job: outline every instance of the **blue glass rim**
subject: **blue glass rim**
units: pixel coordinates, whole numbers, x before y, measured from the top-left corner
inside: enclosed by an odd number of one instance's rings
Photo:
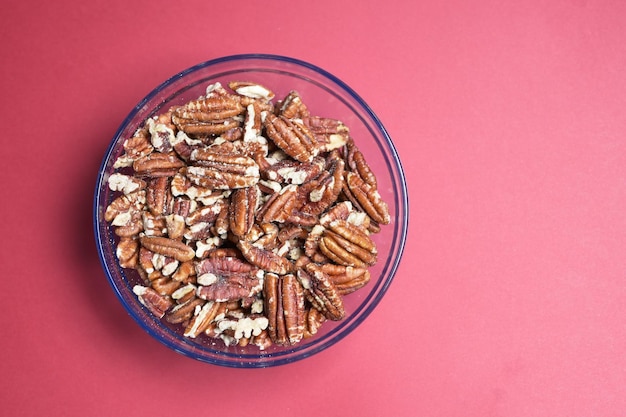
[[[409,203],[406,179],[398,153],[387,131],[379,119],[369,106],[352,88],[332,74],[321,68],[299,59],[284,56],[268,54],[240,54],[222,57],[202,62],[172,76],[156,87],[134,107],[120,125],[108,146],[100,166],[96,183],[93,208],[93,224],[98,255],[110,285],[127,312],[146,332],[163,344],[181,354],[197,360],[215,365],[239,368],[261,368],[282,365],[297,361],[315,354],[333,345],[345,337],[371,313],[386,293],[397,271],[405,246],[409,221]],[[146,314],[145,309],[137,310],[137,304],[130,305],[113,278],[114,273],[105,258],[105,240],[111,237],[100,234],[101,208],[104,203],[101,198],[102,189],[105,184],[106,166],[117,146],[122,134],[144,106],[170,85],[187,76],[215,65],[232,62],[252,60],[258,62],[279,62],[303,68],[322,76],[350,96],[366,114],[384,141],[380,143],[377,138],[378,146],[388,151],[382,153],[390,158],[386,162],[390,172],[394,178],[396,217],[393,240],[390,252],[393,256],[388,260],[382,275],[385,279],[375,283],[380,288],[371,291],[369,296],[360,306],[356,318],[339,325],[320,338],[309,343],[271,354],[235,354],[212,349],[208,346],[200,349],[209,353],[208,357],[197,354],[200,346],[190,344],[183,336],[175,335],[174,339],[182,343],[182,347],[164,337],[154,328],[165,329],[159,323],[159,319],[148,314],[155,327],[145,324]],[[190,349],[184,348],[189,343]]]

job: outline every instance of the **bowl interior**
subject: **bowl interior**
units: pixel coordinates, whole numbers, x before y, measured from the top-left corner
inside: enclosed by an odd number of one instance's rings
[[[393,278],[402,254],[408,223],[408,201],[405,181],[399,158],[387,133],[375,115],[360,97],[343,82],[321,69],[304,62],[284,57],[261,55],[239,55],[205,62],[172,77],[154,90],[134,108],[119,128],[104,157],[97,181],[94,205],[94,223],[97,245],[105,272],[118,297],[131,316],[149,333],[161,342],[178,352],[199,360],[219,365],[238,367],[263,367],[287,363],[304,358],[324,349],[340,340],[359,324],[377,304]],[[365,287],[345,297],[346,318],[339,322],[326,321],[316,336],[305,340],[293,347],[272,347],[262,351],[255,347],[225,346],[221,341],[205,338],[190,339],[182,336],[182,328],[162,321],[150,314],[138,301],[132,290],[133,286],[143,282],[135,271],[120,268],[115,252],[117,240],[112,228],[103,219],[104,211],[115,195],[107,186],[108,177],[114,172],[113,163],[123,152],[123,144],[149,117],[162,113],[172,106],[183,104],[204,94],[208,85],[218,82],[224,85],[233,80],[258,82],[276,93],[276,100],[283,98],[292,90],[298,91],[312,114],[342,120],[350,129],[351,135],[377,177],[379,193],[389,206],[392,222],[373,236],[378,252],[378,263],[370,269],[372,279]]]

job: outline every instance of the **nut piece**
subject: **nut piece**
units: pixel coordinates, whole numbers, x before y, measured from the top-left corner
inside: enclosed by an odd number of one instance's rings
[[[354,204],[360,207],[376,222],[380,224],[390,224],[390,216],[387,204],[382,199],[376,188],[374,188],[363,180],[358,174],[351,172],[346,172],[344,190]]]
[[[307,125],[313,134],[319,145],[322,151],[326,152],[343,147],[345,145],[350,142],[349,137],[349,129],[343,122],[338,120],[316,116],[306,118]]]
[[[300,187],[299,193],[302,204],[302,213],[317,216],[324,212],[328,208],[335,203],[343,187],[344,161],[335,153],[331,153],[326,169],[319,177]]]
[[[342,296],[353,292],[365,286],[370,280],[370,271],[365,267],[357,267],[338,265],[330,263],[320,265],[322,271],[327,274],[336,287],[338,291]]]
[[[232,233],[239,238],[243,238],[251,229],[254,224],[257,207],[258,203],[259,191],[256,186],[246,187],[235,190],[231,196],[231,202],[229,206],[229,227]]]
[[[187,167],[186,174],[193,184],[211,189],[215,189],[226,190],[249,187],[257,183],[260,177],[259,168],[255,161],[251,158],[244,155],[227,152],[220,152],[219,147],[217,149],[207,148],[200,148],[193,151],[190,157],[194,164]]]
[[[184,332],[184,336],[194,338],[203,333],[206,332],[219,314],[223,314],[226,310],[226,303],[210,301],[203,303],[202,307],[197,314],[193,316],[189,323],[186,327]]]
[[[148,208],[153,215],[157,216],[166,214],[169,207],[168,207],[172,197],[170,190],[170,182],[168,177],[157,177],[149,181],[146,192],[146,200]]]
[[[217,95],[189,102],[184,106],[174,109],[172,116],[172,121],[177,128],[189,135],[196,136],[205,136],[224,133],[241,123],[235,118],[243,113],[244,108],[238,101],[223,95]]]
[[[254,266],[237,258],[231,257],[209,257],[199,262],[196,266],[197,282],[199,286],[197,292],[197,296],[205,300],[218,301],[228,301],[251,297],[258,293],[262,288],[262,282],[263,272]]]
[[[273,99],[276,95],[271,90],[257,83],[252,82],[240,81],[232,81],[228,83],[228,84],[231,89],[237,93],[243,96],[251,98],[259,99],[263,99],[268,101]]]
[[[306,312],[305,328],[304,337],[307,338],[313,337],[318,331],[322,324],[327,320],[323,313],[316,308],[310,307]]]
[[[116,255],[119,261],[122,268],[136,268],[138,264],[139,244],[136,238],[130,237],[122,237],[120,240],[116,249]]]
[[[377,259],[377,250],[375,245],[367,233],[363,229],[352,224],[345,220],[336,220],[331,222],[328,229],[324,231],[323,235],[319,242],[319,248],[321,252],[336,263],[341,265],[363,267],[373,265]]]
[[[298,270],[297,275],[299,281],[304,289],[305,298],[328,319],[337,321],[343,319],[345,312],[342,298],[334,285],[326,273],[316,264],[311,262],[305,265],[304,268]]]
[[[153,289],[149,287],[145,287],[140,285],[133,286],[133,291],[143,305],[153,314],[159,318],[162,318],[167,310],[173,305],[169,297],[161,295]]]
[[[281,116],[276,116],[272,114],[267,114],[264,123],[267,136],[280,148],[288,155],[294,159],[301,162],[309,162],[318,154],[319,150],[316,142],[308,128],[300,122]]]
[[[303,289],[294,275],[290,274],[281,276],[271,273],[265,275],[264,287],[265,303],[264,309],[269,320],[268,327],[268,332],[272,342],[278,345],[293,345],[298,343],[304,336],[305,322],[305,312],[304,308],[305,302]]]
[[[270,196],[270,197],[257,213],[257,218],[260,222],[265,223],[276,222],[283,223],[292,215],[293,211],[296,207],[298,190],[297,186],[293,185],[289,185],[279,190],[281,191]]]
[[[134,161],[133,168],[136,174],[140,176],[154,177],[169,176],[175,175],[178,171],[181,168],[186,164],[174,154],[166,154],[157,152],[153,152]]]
[[[363,155],[352,139],[347,144],[347,153],[346,158],[348,166],[352,172],[357,173],[360,178],[371,187],[375,189],[377,188],[377,180],[375,175],[365,160]]]
[[[307,107],[302,100],[302,99],[298,92],[293,89],[285,98],[282,103],[280,107],[280,114],[285,117],[289,119],[305,119],[309,117],[310,113]]]
[[[237,244],[237,246],[247,261],[265,271],[282,275],[289,273],[293,271],[293,264],[288,259],[273,252],[258,247],[247,241],[240,240]]]
[[[195,254],[194,250],[181,241],[164,237],[157,237],[141,236],[140,241],[142,246],[151,251],[166,256],[171,257],[181,262],[192,260],[194,258]]]

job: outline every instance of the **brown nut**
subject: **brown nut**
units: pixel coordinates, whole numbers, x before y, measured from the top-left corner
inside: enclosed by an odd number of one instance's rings
[[[195,254],[194,250],[181,241],[164,237],[156,237],[142,236],[140,239],[141,245],[147,249],[155,253],[171,257],[182,262],[188,261],[194,258]]]
[[[336,263],[341,265],[361,267],[373,265],[377,259],[377,251],[376,246],[369,236],[366,231],[344,220],[334,220],[324,232],[319,242],[319,247],[321,252]]]
[[[297,275],[299,281],[303,288],[306,299],[328,319],[337,321],[343,319],[345,312],[342,298],[334,285],[326,273],[316,264],[311,262],[305,265],[304,268],[298,270]]]
[[[304,293],[302,287],[294,275],[290,274],[281,276],[271,273],[265,275],[264,286],[264,301],[265,305],[264,309],[269,322],[268,327],[268,334],[274,344],[281,345],[292,345],[296,344],[303,338],[305,326]]]
[[[198,287],[197,296],[203,299],[213,301],[226,301],[237,300],[253,296],[259,292],[262,288],[262,282],[263,272],[254,266],[237,258],[229,257],[209,257],[197,263],[196,270]]]
[[[317,144],[311,132],[300,122],[281,116],[276,116],[272,114],[268,114],[265,119],[264,124],[267,136],[280,148],[287,154],[297,161],[303,162],[312,161],[319,151]]]

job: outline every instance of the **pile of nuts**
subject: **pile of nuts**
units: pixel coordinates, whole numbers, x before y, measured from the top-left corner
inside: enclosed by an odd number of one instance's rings
[[[115,197],[106,209],[105,220],[111,224],[117,239],[116,254],[121,267],[137,270],[144,283],[132,288],[141,303],[152,313],[167,322],[180,325],[185,336],[193,339],[202,335],[232,345],[254,345],[263,350],[273,345],[293,345],[315,334],[326,320],[342,320],[345,315],[343,297],[366,285],[370,279],[369,267],[377,261],[377,248],[370,236],[390,221],[389,209],[377,191],[377,181],[343,121],[312,115],[296,90],[274,102],[275,93],[258,83],[232,81],[227,88],[216,82],[208,87],[204,96],[150,118],[124,144],[124,153],[118,157],[108,183]]]

